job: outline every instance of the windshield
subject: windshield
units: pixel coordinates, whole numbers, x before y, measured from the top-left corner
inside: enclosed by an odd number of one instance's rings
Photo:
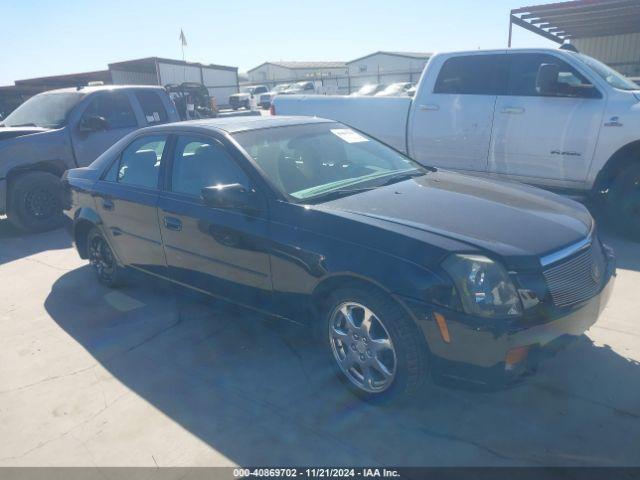
[[[577,54],[578,58],[589,67],[598,75],[610,85],[615,88],[625,90],[640,90],[640,87],[632,81],[610,67],[599,61],[593,58],[583,54]]]
[[[400,153],[369,137],[338,123],[322,123],[281,127],[243,132],[233,135],[236,139],[256,162],[273,183],[284,193],[296,201],[304,203],[334,191],[347,191],[362,188],[374,188],[388,182],[390,178],[398,174],[423,173],[427,170]]]
[[[37,95],[27,100],[9,115],[1,124],[11,127],[26,126],[33,126],[47,128],[58,128],[65,124],[67,115],[72,108],[85,96],[79,92],[67,92],[63,93],[49,93]]]

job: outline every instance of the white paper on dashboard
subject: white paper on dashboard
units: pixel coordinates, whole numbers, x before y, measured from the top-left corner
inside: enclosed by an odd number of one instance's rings
[[[357,132],[351,129],[346,128],[344,129],[332,129],[330,130],[333,134],[337,136],[347,143],[351,143],[368,142],[369,140],[365,137],[361,135]]]

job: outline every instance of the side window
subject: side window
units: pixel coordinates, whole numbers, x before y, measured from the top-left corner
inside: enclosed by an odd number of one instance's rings
[[[88,106],[83,114],[83,120],[96,116],[102,117],[107,121],[108,129],[132,128],[137,126],[135,115],[131,107],[129,100],[125,94],[117,92],[98,93]]]
[[[146,121],[150,125],[168,122],[168,115],[160,97],[155,91],[147,90],[137,90],[135,95],[142,108]]]
[[[139,138],[133,141],[122,153],[119,158],[111,167],[105,176],[104,180],[130,185],[146,187],[147,188],[157,188],[160,163],[168,137],[161,135],[153,135]]]
[[[511,54],[509,77],[509,94],[520,96],[547,96],[592,98],[600,96],[596,88],[581,74],[563,60],[552,55],[544,54],[522,54]],[[538,90],[537,83],[538,72],[542,64],[552,64],[557,65],[559,71],[557,79],[557,90],[552,94],[543,94]]]
[[[171,191],[197,196],[200,196],[202,188],[215,185],[223,185],[237,183],[248,186],[249,182],[247,177],[221,144],[213,139],[206,139],[194,137],[180,136],[177,142],[173,162],[171,182]]]
[[[503,54],[495,55],[474,55],[455,57],[450,58],[444,62],[435,84],[434,93],[447,94],[503,95],[506,90],[507,68],[507,55]]]

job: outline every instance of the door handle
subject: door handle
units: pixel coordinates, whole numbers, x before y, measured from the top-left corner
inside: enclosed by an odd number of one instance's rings
[[[165,216],[163,221],[166,228],[170,230],[177,231],[181,231],[182,229],[182,224],[180,220],[174,217]]]
[[[106,198],[102,200],[102,205],[105,210],[109,210],[110,211],[114,209],[114,204],[112,200]]]
[[[504,107],[501,111],[501,113],[510,114],[521,114],[525,112],[525,109],[522,107]]]
[[[425,111],[435,111],[439,110],[439,106],[434,104],[422,104],[418,106],[419,109]]]

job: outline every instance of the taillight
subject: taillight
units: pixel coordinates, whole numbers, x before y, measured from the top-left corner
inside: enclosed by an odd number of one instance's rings
[[[272,102],[271,104],[270,107],[270,114],[272,115],[276,115],[276,111],[275,106]]]

